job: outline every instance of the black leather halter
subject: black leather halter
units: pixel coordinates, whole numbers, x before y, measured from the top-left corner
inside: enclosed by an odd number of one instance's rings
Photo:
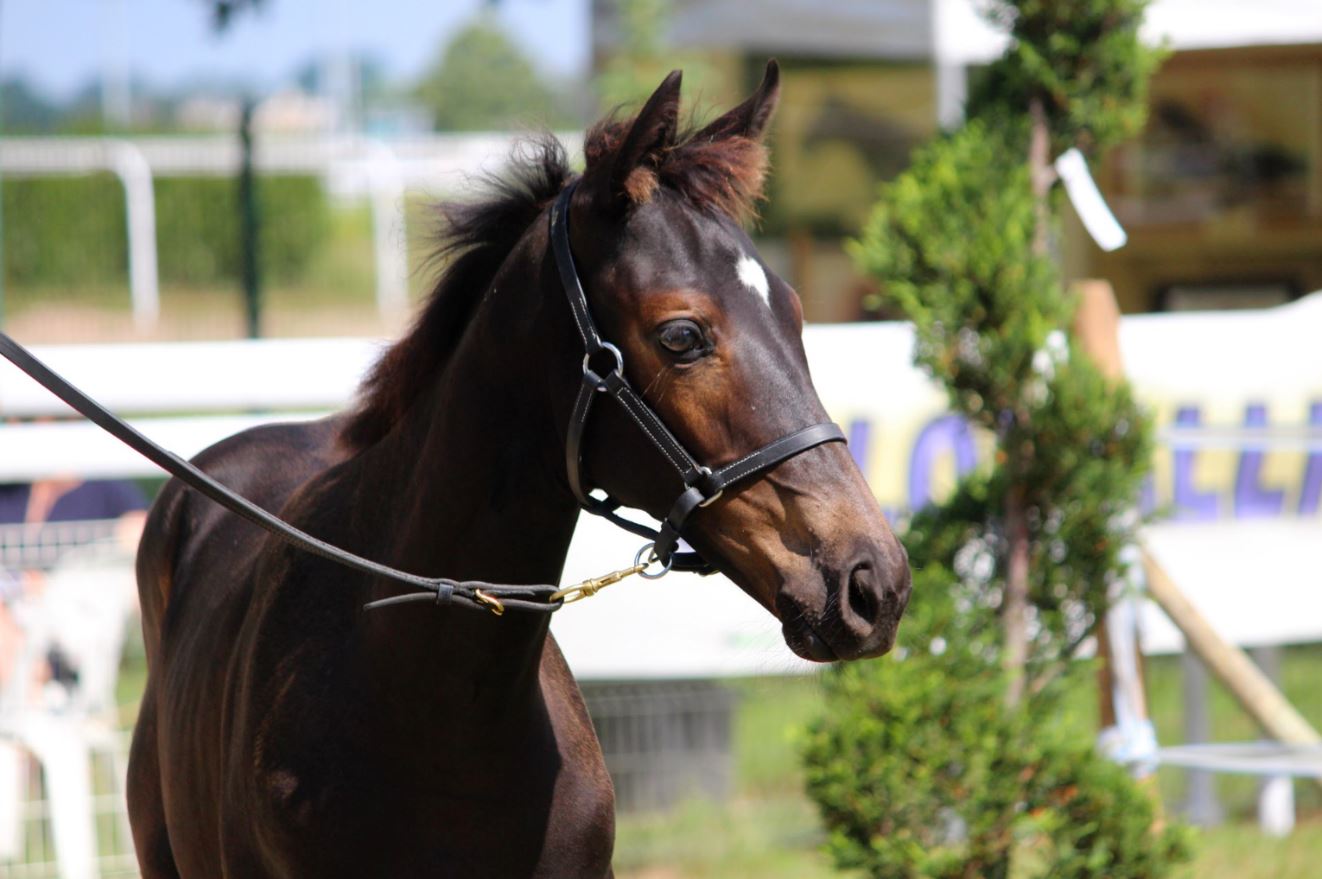
[[[650,551],[664,568],[710,574],[716,569],[697,553],[675,551],[686,521],[696,508],[715,502],[727,487],[761,473],[802,452],[828,442],[846,441],[840,426],[829,422],[814,424],[785,435],[732,462],[715,469],[700,464],[626,380],[621,349],[602,339],[592,318],[585,292],[575,267],[568,226],[570,204],[578,181],[563,189],[550,211],[550,235],[554,259],[585,350],[580,387],[573,407],[566,439],[566,467],[569,485],[583,509],[653,541]],[[621,502],[609,496],[594,498],[583,480],[581,463],[583,434],[592,406],[600,393],[615,399],[676,470],[684,486],[658,531],[617,515]]]

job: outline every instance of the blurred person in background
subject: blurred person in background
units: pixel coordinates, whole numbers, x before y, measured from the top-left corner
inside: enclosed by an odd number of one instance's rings
[[[24,526],[35,529],[32,537],[24,536],[26,542],[40,541],[40,529],[48,524],[92,521],[113,523],[114,542],[125,552],[134,552],[146,518],[147,498],[134,482],[126,480],[84,480],[74,477],[62,477],[27,483],[0,484],[0,526]],[[25,639],[20,618],[14,613],[20,602],[38,600],[44,587],[44,572],[36,568],[0,568],[0,689],[8,682]],[[77,682],[77,669],[71,667],[59,645],[55,645],[48,652],[43,665],[37,669],[38,683],[53,681],[70,688]]]

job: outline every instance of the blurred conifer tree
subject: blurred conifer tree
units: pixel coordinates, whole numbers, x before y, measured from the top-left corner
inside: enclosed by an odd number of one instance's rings
[[[882,294],[915,325],[915,362],[946,387],[952,409],[995,437],[992,465],[962,480],[949,500],[916,513],[905,538],[917,580],[896,658],[839,669],[828,676],[829,713],[810,730],[805,749],[810,792],[823,811],[837,862],[877,877],[1003,877],[1008,875],[1148,879],[1168,874],[1188,853],[1182,828],[1155,829],[1154,805],[1122,769],[1093,750],[1091,723],[1062,716],[1063,696],[1082,680],[1072,656],[1102,617],[1111,591],[1129,578],[1123,549],[1135,538],[1137,496],[1151,454],[1151,426],[1126,385],[1109,383],[1069,338],[1074,305],[1053,253],[1060,201],[1051,160],[1070,146],[1092,156],[1139,131],[1145,117],[1147,82],[1162,54],[1141,44],[1138,34],[1147,0],[993,0],[986,10],[1012,36],[1010,47],[971,90],[965,125],[916,151],[910,169],[882,188],[881,199],[852,252],[861,267],[880,282]]]

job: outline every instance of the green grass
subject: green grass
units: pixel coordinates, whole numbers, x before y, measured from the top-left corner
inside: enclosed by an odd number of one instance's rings
[[[1281,686],[1294,707],[1316,728],[1322,728],[1322,644],[1288,648],[1283,652],[1281,666]],[[1161,743],[1171,744],[1183,741],[1182,678],[1178,657],[1157,657],[1150,661],[1147,676],[1150,710]],[[1227,742],[1255,740],[1264,737],[1256,725],[1223,688],[1213,683],[1209,688],[1211,740]],[[1229,818],[1253,820],[1256,813],[1256,779],[1245,776],[1220,775],[1216,777],[1217,794]],[[1160,789],[1165,803],[1179,804],[1185,796],[1185,772],[1175,769],[1162,769],[1159,774]],[[1295,785],[1298,807],[1305,812],[1322,810],[1322,794],[1317,785],[1301,782]]]
[[[1300,824],[1291,835],[1283,839],[1275,839],[1265,836],[1252,824],[1230,824],[1200,833],[1195,843],[1195,860],[1180,875],[1180,879],[1313,879],[1322,874],[1322,820],[1315,816],[1310,820]]]
[[[740,797],[728,803],[718,804],[695,799],[668,813],[649,816],[623,815],[618,818],[615,864],[618,879],[783,879],[810,879],[858,875],[837,873],[819,851],[822,829],[811,804],[800,793],[750,798]]]
[[[735,721],[735,798],[728,804],[693,801],[665,814],[621,816],[618,823],[616,866],[619,879],[759,879],[773,877],[861,879],[858,874],[836,872],[819,849],[824,834],[814,807],[802,793],[802,776],[795,745],[800,730],[825,707],[818,677],[730,681],[740,698]],[[1255,825],[1256,781],[1250,777],[1218,776],[1217,787],[1228,816],[1237,821],[1198,833],[1194,862],[1180,873],[1179,879],[1311,879],[1322,873],[1322,800],[1315,785],[1300,781],[1295,787],[1302,820],[1292,835],[1280,840],[1264,836]],[[1282,683],[1287,696],[1313,724],[1322,728],[1322,644],[1286,649],[1282,659]],[[1151,710],[1163,744],[1182,740],[1181,668],[1178,657],[1155,657],[1147,666]],[[1211,727],[1216,741],[1251,740],[1260,734],[1229,696],[1213,684],[1210,695]],[[1090,668],[1081,664],[1068,721],[1086,735],[1096,729],[1097,696]],[[1164,801],[1177,807],[1183,799],[1184,772],[1165,768],[1158,776]]]

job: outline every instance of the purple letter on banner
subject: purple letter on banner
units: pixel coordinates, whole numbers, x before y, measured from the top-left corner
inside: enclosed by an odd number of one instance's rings
[[[1180,441],[1176,440],[1174,453],[1173,494],[1173,518],[1184,520],[1215,520],[1218,510],[1217,498],[1214,492],[1200,492],[1193,485],[1193,471],[1197,452],[1191,448],[1180,448]],[[1198,406],[1185,406],[1176,411],[1175,424],[1182,427],[1195,427],[1201,423],[1201,414]]]
[[[868,471],[866,466],[868,457],[871,426],[870,422],[860,419],[856,419],[850,422],[847,436],[849,450],[859,470],[866,476]]]
[[[1317,439],[1313,438],[1303,478],[1298,509],[1300,515],[1314,514],[1318,512],[1320,498],[1322,498],[1322,450],[1317,447]],[[1322,428],[1322,401],[1312,403],[1310,407],[1309,424],[1313,429]]]
[[[1236,517],[1280,516],[1284,503],[1284,489],[1265,489],[1260,483],[1265,445],[1251,444],[1241,452],[1236,480],[1234,502]],[[1268,426],[1266,405],[1250,403],[1246,406],[1244,423],[1247,428]]]
[[[953,450],[957,474],[961,476],[973,470],[977,463],[976,446],[968,423],[959,415],[944,415],[926,425],[915,442],[911,457],[909,480],[909,509],[918,510],[931,501],[930,488],[932,471],[939,455],[946,450]]]

